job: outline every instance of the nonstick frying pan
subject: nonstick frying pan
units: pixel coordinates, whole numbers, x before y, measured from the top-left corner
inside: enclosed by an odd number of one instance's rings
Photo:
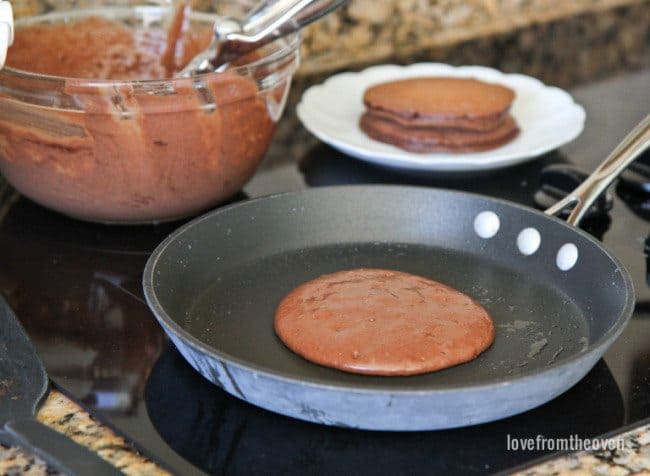
[[[317,423],[375,430],[425,430],[465,426],[502,418],[538,406],[570,388],[590,370],[625,327],[634,308],[632,281],[620,262],[597,241],[575,226],[593,201],[650,142],[650,115],[630,133],[588,180],[545,214],[498,199],[446,190],[398,186],[353,186],[316,188],[247,201],[214,211],[181,227],[157,247],[145,267],[143,282],[147,302],[179,351],[198,372],[233,395],[268,410]],[[472,362],[437,372],[409,377],[383,377],[354,375],[310,363],[286,348],[273,332],[274,310],[281,299],[297,285],[323,274],[356,267],[392,268],[440,280],[474,297],[492,314],[497,330],[493,346]],[[550,215],[569,205],[574,205],[568,224]]]

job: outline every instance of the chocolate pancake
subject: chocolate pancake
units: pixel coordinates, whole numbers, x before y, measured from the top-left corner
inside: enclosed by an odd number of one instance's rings
[[[510,141],[518,134],[519,130],[513,118],[508,114],[496,129],[483,132],[444,128],[405,127],[393,122],[378,117],[367,111],[361,118],[360,127],[368,136],[379,141],[391,144],[411,152],[421,153],[447,151],[454,152],[471,152],[482,151],[496,148]]]
[[[507,111],[501,114],[489,117],[473,119],[465,118],[451,118],[443,120],[419,116],[407,117],[387,111],[372,109],[368,109],[367,112],[375,117],[394,122],[405,127],[424,128],[438,128],[463,129],[468,131],[485,132],[494,130],[500,126],[508,115]]]
[[[463,293],[438,282],[404,272],[376,269],[354,269],[321,276],[296,288],[282,300],[275,313],[275,331],[287,347],[304,358],[318,364],[353,373],[377,375],[413,375],[442,369],[472,360],[492,344],[495,332],[493,323],[486,310]]]
[[[364,95],[364,103],[369,110],[385,115],[404,126],[418,126],[459,128],[482,131],[496,128],[511,105],[515,96],[514,92],[507,87],[468,78],[432,77],[422,77],[382,83],[369,88]]]

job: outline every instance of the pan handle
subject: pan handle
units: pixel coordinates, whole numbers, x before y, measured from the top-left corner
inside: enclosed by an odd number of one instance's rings
[[[580,185],[563,199],[544,212],[549,215],[555,215],[567,207],[574,206],[566,222],[570,224],[577,226],[589,208],[600,195],[627,167],[631,163],[650,146],[650,113],[633,129],[609,155],[603,163]]]

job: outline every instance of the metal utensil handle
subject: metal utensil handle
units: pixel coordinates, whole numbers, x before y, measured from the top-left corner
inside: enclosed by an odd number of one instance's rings
[[[245,43],[263,44],[277,38],[296,31],[329,13],[348,0],[264,0],[251,10],[246,18],[242,23],[241,32],[231,32],[227,34],[225,40]],[[214,30],[218,34],[218,27]]]
[[[250,11],[242,22],[242,33],[248,35],[249,38],[260,33],[271,33],[284,23],[286,22],[306,4],[310,3],[309,0],[262,0]]]
[[[24,419],[8,422],[5,426],[6,431],[25,449],[36,454],[63,474],[74,476],[84,476],[88,475],[99,476],[111,476],[122,475],[122,472],[86,448],[76,443],[62,434],[32,419]]]
[[[650,145],[650,113],[632,130],[610,154],[604,162],[580,185],[563,199],[544,212],[549,215],[556,215],[565,208],[572,205],[574,206],[566,222],[577,226],[593,203],[610,184]]]
[[[234,59],[263,46],[275,40],[300,29],[337,8],[349,0],[264,0],[251,10],[243,21],[230,17],[220,17],[213,26],[213,39],[208,48],[194,57],[177,75],[184,77],[188,77],[198,73],[224,69]]]

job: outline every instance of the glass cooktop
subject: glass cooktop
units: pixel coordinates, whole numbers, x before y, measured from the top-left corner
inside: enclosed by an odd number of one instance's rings
[[[46,210],[6,189],[0,197],[0,288],[29,332],[56,385],[89,408],[100,419],[124,434],[146,453],[178,473],[245,474],[316,474],[323,473],[374,474],[386,472],[393,474],[481,474],[506,469],[541,456],[545,452],[507,451],[507,438],[522,438],[541,434],[547,437],[593,437],[650,416],[650,293],[647,256],[650,245],[650,222],[644,211],[650,210],[650,197],[630,193],[630,187],[612,188],[613,202],[589,218],[588,230],[598,237],[622,260],[634,279],[638,299],[634,315],[626,331],[590,373],[571,390],[540,408],[497,422],[462,429],[412,433],[367,432],[321,426],[276,415],[233,398],[198,375],[171,346],[142,299],[141,272],[151,250],[180,223],[123,228],[81,223]],[[300,129],[303,145],[289,149],[276,143],[256,177],[235,200],[300,188],[349,183],[400,183],[460,189],[497,196],[532,206],[545,166],[568,163],[589,172],[650,108],[650,98],[629,92],[641,90],[650,82],[650,72],[628,75],[574,90],[575,98],[587,108],[586,131],[572,144],[528,164],[476,176],[450,175],[433,178],[391,171],[358,162],[320,144]],[[641,174],[636,173],[636,191],[645,189]]]

